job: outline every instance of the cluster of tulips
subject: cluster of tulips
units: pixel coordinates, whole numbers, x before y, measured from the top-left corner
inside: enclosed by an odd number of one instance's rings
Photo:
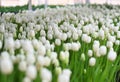
[[[105,7],[96,6],[96,8],[85,5],[86,6],[68,6],[52,8],[41,9],[37,9],[34,11],[22,11],[16,14],[12,13],[3,13],[0,17],[0,81],[3,82],[116,82],[116,77],[120,77],[117,75],[120,68],[120,9],[117,7],[113,7],[113,9],[109,9]]]

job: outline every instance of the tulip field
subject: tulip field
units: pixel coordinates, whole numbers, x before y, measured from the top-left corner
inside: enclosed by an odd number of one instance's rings
[[[32,11],[24,10],[17,13],[8,12],[6,13],[2,13],[0,17],[0,82],[120,82],[120,8],[117,6],[112,6],[112,8],[109,8],[104,5],[102,6],[90,6],[86,5],[82,6],[78,5],[76,6],[66,6],[51,8],[50,7],[46,8],[36,9]]]

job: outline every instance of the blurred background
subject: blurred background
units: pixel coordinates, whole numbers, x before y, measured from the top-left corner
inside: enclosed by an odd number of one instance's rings
[[[48,5],[61,5],[74,4],[83,3],[81,4],[87,3],[96,4],[94,3],[99,4],[104,4],[104,3],[116,5],[120,5],[120,0],[31,0],[32,5],[38,6],[37,5],[45,4],[47,2]],[[22,6],[28,4],[28,1],[30,0],[0,0],[0,6]]]

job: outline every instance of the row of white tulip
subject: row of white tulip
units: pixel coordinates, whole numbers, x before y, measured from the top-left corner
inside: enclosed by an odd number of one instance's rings
[[[89,6],[84,6],[68,6],[62,7],[41,9],[37,9],[34,11],[23,11],[16,14],[12,13],[3,13],[0,17],[0,80],[3,82],[15,82],[19,80],[19,82],[115,82],[116,73],[120,68],[120,51],[119,53],[120,47],[120,10],[117,6],[112,8],[111,10],[105,7],[96,6],[96,8]]]

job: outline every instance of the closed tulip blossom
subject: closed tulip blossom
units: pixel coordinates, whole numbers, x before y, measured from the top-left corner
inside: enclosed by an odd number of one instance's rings
[[[96,62],[96,59],[93,57],[92,56],[89,60],[89,65],[91,66],[95,66]]]

